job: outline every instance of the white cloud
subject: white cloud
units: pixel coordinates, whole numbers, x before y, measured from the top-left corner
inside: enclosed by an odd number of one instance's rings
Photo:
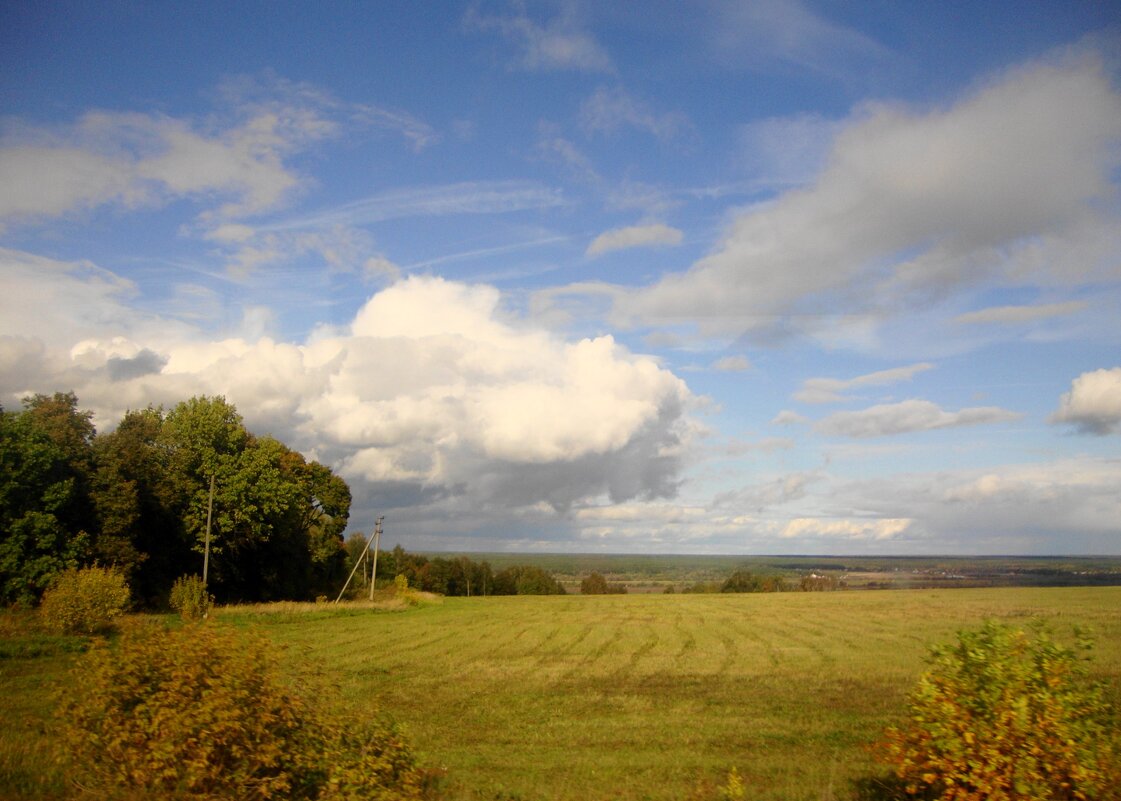
[[[1096,58],[1038,64],[1009,73],[947,109],[921,111],[874,103],[858,110],[836,138],[824,169],[813,184],[741,211],[716,250],[683,273],[672,274],[646,289],[619,296],[614,310],[619,323],[695,323],[704,334],[771,336],[784,332],[813,331],[855,314],[877,320],[897,316],[978,285],[1070,284],[1084,276],[1115,272],[1121,221],[1107,200],[1116,194],[1110,180],[1121,163],[1121,101]]]
[[[798,413],[791,410],[782,410],[769,422],[773,425],[780,425],[784,426],[793,425],[801,425],[809,422],[808,418]]]
[[[184,328],[176,323],[135,311],[131,304],[139,291],[134,283],[88,261],[63,262],[16,250],[0,248],[0,272],[4,277],[4,291],[0,293],[0,333],[41,342],[52,351],[67,352],[75,343],[83,340],[144,337],[160,346],[170,337],[184,336]]]
[[[785,539],[837,539],[881,541],[894,539],[908,530],[914,521],[908,518],[876,519],[839,519],[796,518],[789,521],[783,529],[780,536]]]
[[[723,372],[741,372],[751,369],[751,363],[747,358],[741,355],[731,355],[719,359],[713,363],[712,369]]]
[[[1117,520],[1121,518],[1121,498],[1115,489],[1121,484],[1121,460],[1078,457],[1043,463],[999,464],[980,469],[908,474],[836,485],[831,491],[831,503],[881,517],[910,517],[916,521],[908,533],[908,550],[915,553],[974,553],[1075,554],[1112,553],[1116,545]]]
[[[824,167],[834,138],[842,128],[841,123],[811,114],[801,114],[795,116],[763,119],[742,126],[739,137],[740,154],[738,158],[740,165],[757,184],[784,187],[811,183]]]
[[[915,374],[933,369],[934,365],[926,362],[875,372],[848,379],[820,378],[806,379],[801,387],[794,395],[795,399],[805,403],[813,404],[839,402],[850,399],[841,393],[852,388],[870,386],[882,386],[910,380]]]
[[[741,512],[748,511],[754,514],[761,515],[775,507],[786,505],[805,498],[810,484],[820,479],[818,474],[799,472],[780,476],[771,480],[751,485],[734,491],[717,494],[712,503],[713,508],[730,508]]]
[[[948,428],[1006,422],[1020,419],[1021,414],[996,407],[971,407],[952,412],[945,411],[930,401],[912,399],[897,403],[877,405],[860,411],[834,413],[818,422],[814,427],[821,433],[832,436],[845,436],[855,438],[868,438]]]
[[[1073,380],[1070,391],[1062,395],[1058,410],[1051,415],[1050,422],[1070,424],[1083,433],[1102,435],[1113,433],[1121,429],[1121,366],[1110,369],[1101,369],[1084,373]]]
[[[964,324],[1016,324],[1072,314],[1084,310],[1088,304],[1083,301],[1068,301],[1063,303],[991,307],[961,314],[953,318],[953,322]]]
[[[727,61],[758,67],[768,66],[772,61],[787,64],[836,78],[843,77],[845,64],[867,64],[870,60],[881,61],[890,53],[885,47],[857,30],[830,21],[815,13],[800,0],[721,0],[714,5],[716,13],[712,22],[711,40],[717,54]]]
[[[469,9],[463,20],[469,30],[495,31],[518,48],[519,54],[515,66],[529,71],[574,70],[588,72],[612,72],[612,61],[604,49],[589,33],[582,29],[570,6],[564,13],[543,24],[531,20],[523,9],[520,14],[508,16],[484,16],[475,8]]]
[[[601,87],[581,105],[581,124],[586,132],[612,134],[624,127],[631,127],[645,131],[662,140],[670,140],[691,130],[688,118],[679,112],[655,113],[649,106],[618,87],[611,89]]]
[[[117,203],[128,207],[159,205],[184,197],[209,207],[200,216],[212,239],[229,242],[241,232],[228,226],[229,221],[277,208],[306,181],[285,163],[288,157],[327,137],[337,135],[342,126],[388,128],[400,133],[418,149],[436,138],[425,124],[406,114],[366,105],[346,104],[310,86],[269,76],[228,80],[219,90],[229,107],[223,116],[203,120],[142,113],[91,111],[72,124],[48,129],[24,123],[10,125],[0,145],[0,224],[35,220]]]
[[[683,234],[679,230],[661,223],[613,229],[600,234],[588,246],[586,255],[595,256],[613,251],[640,247],[671,246],[680,244]]]
[[[476,507],[524,508],[541,502],[562,510],[580,501],[667,497],[674,495],[693,426],[686,413],[694,400],[685,383],[650,358],[634,355],[607,336],[570,342],[501,313],[498,290],[429,278],[407,278],[371,297],[346,330],[327,331],[304,344],[281,343],[260,335],[270,322],[267,308],[247,308],[242,336],[214,341],[175,324],[138,317],[125,305],[128,284],[88,265],[62,265],[23,257],[22,288],[33,309],[50,309],[54,299],[60,316],[84,308],[88,324],[50,330],[52,318],[19,313],[14,299],[4,311],[0,340],[0,384],[18,393],[72,388],[102,427],[115,423],[126,410],[154,403],[172,404],[199,393],[223,394],[240,409],[252,431],[274,435],[338,467],[360,490],[402,506],[433,497],[457,498]],[[85,331],[78,343],[61,338],[64,330]]]
[[[61,134],[24,128],[17,139],[0,142],[0,219],[13,220],[51,216],[116,202],[129,206],[158,204],[180,196],[208,200],[211,195],[228,199],[216,211],[222,217],[243,216],[276,206],[301,180],[282,163],[282,157],[298,144],[300,135],[313,135],[311,130],[295,133],[273,114],[263,114],[216,133],[197,129],[187,122],[158,115],[91,112]]]
[[[396,281],[401,277],[401,272],[399,266],[383,256],[380,255],[367,258],[363,265],[363,273],[370,279]]]
[[[509,180],[466,182],[452,184],[399,188],[382,192],[326,210],[282,220],[260,227],[265,231],[320,229],[342,226],[354,226],[405,218],[474,214],[496,214],[561,206],[565,201],[559,192],[541,184],[529,181]]]

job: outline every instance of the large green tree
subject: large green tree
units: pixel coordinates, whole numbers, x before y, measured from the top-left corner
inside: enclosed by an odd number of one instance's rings
[[[273,437],[255,437],[246,430],[237,409],[220,397],[195,397],[176,406],[166,417],[161,435],[183,503],[181,518],[196,551],[203,552],[208,515],[211,521],[211,571],[217,596],[250,600],[305,597],[325,588],[328,581],[341,572],[345,557],[341,536],[349,516],[350,494],[346,484],[322,464],[310,463]],[[212,511],[210,504],[212,479],[214,490]]]
[[[56,574],[69,566],[101,562],[125,571],[140,602],[150,605],[162,603],[177,576],[201,571],[213,485],[211,575],[213,592],[222,600],[245,599],[305,598],[334,590],[343,579],[346,557],[342,536],[347,523],[351,498],[347,484],[323,465],[309,461],[274,438],[251,435],[234,406],[221,397],[194,397],[167,412],[152,408],[128,412],[113,432],[97,436],[90,412],[80,411],[73,392],[28,397],[22,411],[0,413],[0,601],[35,601]]]
[[[100,526],[95,551],[99,560],[122,568],[139,600],[150,605],[162,600],[175,579],[194,565],[194,555],[182,516],[184,501],[170,464],[169,455],[161,440],[164,417],[161,410],[150,408],[128,411],[113,433],[98,435],[94,442],[95,470],[92,498]]]
[[[89,539],[86,533],[71,530],[67,524],[77,505],[77,481],[63,450],[37,423],[30,414],[0,411],[0,598],[6,603],[35,601],[57,573],[80,562],[87,553]]]

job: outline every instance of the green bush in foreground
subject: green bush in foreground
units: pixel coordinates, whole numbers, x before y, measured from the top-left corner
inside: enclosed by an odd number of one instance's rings
[[[206,618],[214,601],[201,577],[193,575],[181,577],[175,581],[170,592],[169,604],[184,620],[200,620]]]
[[[59,574],[43,596],[40,612],[47,627],[62,633],[73,634],[92,634],[102,632],[110,628],[115,620],[129,607],[130,591],[122,575],[111,568],[90,567],[79,570],[70,568]]]
[[[881,753],[910,795],[952,801],[1011,801],[1015,799],[1121,799],[1113,717],[1099,685],[1087,679],[1085,659],[1041,633],[1034,637],[991,621],[978,631],[959,633],[958,644],[933,649],[931,666],[911,693],[907,723],[888,730]]]
[[[408,747],[392,729],[371,723],[348,728],[286,689],[269,645],[262,639],[203,622],[172,631],[147,625],[125,632],[116,648],[103,644],[91,650],[75,667],[82,689],[59,710],[62,739],[73,758],[75,780],[98,798],[241,799],[252,801],[279,799],[338,801],[419,799],[421,779]]]

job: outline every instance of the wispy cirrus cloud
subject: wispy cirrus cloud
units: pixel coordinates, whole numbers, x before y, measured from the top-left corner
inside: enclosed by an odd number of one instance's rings
[[[840,402],[851,399],[842,393],[853,388],[889,385],[910,380],[914,375],[934,368],[933,364],[925,362],[866,374],[849,379],[841,379],[818,377],[806,379],[800,389],[795,393],[794,398],[802,402],[814,404]]]
[[[882,62],[891,56],[891,50],[863,32],[829,20],[812,10],[800,0],[721,0],[715,3],[709,38],[715,54],[725,62],[757,68],[784,65],[841,78],[847,76],[840,65]]]
[[[946,411],[934,403],[924,400],[912,399],[897,403],[876,405],[860,411],[839,412],[829,416],[815,424],[816,430],[828,436],[844,436],[854,438],[871,438],[942,429],[1013,421],[1021,418],[1022,414],[997,407],[971,407],[952,412]]]
[[[1074,314],[1086,308],[1089,304],[1084,301],[1068,301],[1059,303],[1032,305],[1011,305],[991,307],[961,314],[953,318],[953,322],[966,325],[989,324],[999,324],[1010,325]]]
[[[279,220],[259,227],[263,231],[331,228],[338,225],[356,226],[396,219],[471,214],[500,214],[526,210],[559,207],[566,203],[560,191],[532,181],[509,180],[505,181],[479,181],[392,189],[341,205],[304,215]]]
[[[558,15],[542,23],[532,20],[524,7],[514,7],[514,13],[488,15],[481,12],[478,5],[473,5],[464,15],[464,25],[468,30],[497,33],[514,47],[518,53],[510,64],[515,68],[530,71],[547,71],[570,70],[585,72],[612,72],[614,68],[607,52],[591,33],[584,29],[572,6],[568,6]]]
[[[590,243],[586,251],[586,255],[595,256],[614,251],[642,247],[671,246],[680,244],[684,236],[680,230],[661,223],[650,224],[613,229],[600,234]]]
[[[679,112],[656,112],[645,102],[636,98],[620,87],[609,88],[600,87],[582,104],[580,115],[582,128],[589,133],[613,134],[621,128],[628,127],[644,131],[661,140],[671,140],[693,129],[686,115]]]
[[[199,227],[206,230],[282,207],[307,181],[287,160],[323,139],[339,135],[343,128],[380,127],[398,132],[417,149],[436,139],[430,127],[410,115],[365,104],[347,104],[312,86],[266,75],[227,79],[216,93],[222,104],[215,116],[205,118],[177,117],[157,113],[90,111],[68,124],[41,127],[24,120],[8,121],[0,141],[0,225],[39,220],[111,204],[131,208],[162,205],[186,198],[200,206]]]

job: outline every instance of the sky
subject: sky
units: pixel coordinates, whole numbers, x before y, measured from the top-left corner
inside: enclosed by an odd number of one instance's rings
[[[235,404],[253,433],[274,436],[345,477],[354,493],[350,529],[367,533],[383,514],[386,539],[413,550],[736,554],[1121,554],[1121,5],[1100,0],[981,2],[686,0],[641,2],[35,2],[0,3],[0,406],[13,411],[28,394],[73,391],[106,432],[129,410],[218,394]]]

